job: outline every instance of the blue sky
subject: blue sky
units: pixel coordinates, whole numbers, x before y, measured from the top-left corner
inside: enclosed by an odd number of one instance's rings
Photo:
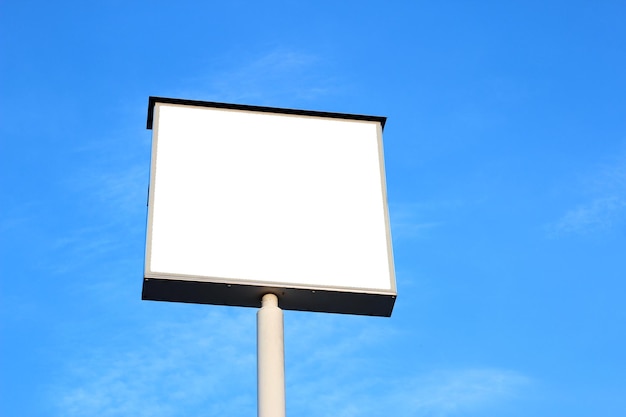
[[[0,416],[247,416],[256,414],[255,309],[141,301],[151,132],[145,129],[148,95],[387,116],[384,139],[387,180],[399,297],[391,319],[286,311],[287,414],[300,417],[443,416],[617,416],[626,414],[626,27],[626,4],[622,1],[415,1],[121,2],[23,1],[0,4],[0,393]]]

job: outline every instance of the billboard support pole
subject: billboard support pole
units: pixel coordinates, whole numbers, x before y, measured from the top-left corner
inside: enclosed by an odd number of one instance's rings
[[[272,293],[262,296],[262,305],[257,314],[257,346],[258,398],[258,417],[285,417],[286,412],[285,399],[284,336],[283,313],[278,304],[278,297]]]

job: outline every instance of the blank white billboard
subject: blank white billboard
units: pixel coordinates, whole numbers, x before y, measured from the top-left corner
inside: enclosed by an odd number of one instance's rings
[[[263,292],[277,293],[282,308],[373,315],[390,315],[396,293],[386,195],[382,143],[384,118],[150,97],[149,125],[153,130],[153,142],[144,288],[143,298],[161,300],[247,306],[259,305]]]

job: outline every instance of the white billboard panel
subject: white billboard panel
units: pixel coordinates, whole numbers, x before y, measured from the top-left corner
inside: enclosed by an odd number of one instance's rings
[[[148,128],[154,129],[143,298],[148,299],[259,307],[262,294],[271,291],[279,296],[281,308],[390,316],[396,294],[382,155],[382,130],[385,118],[236,105],[150,97]]]

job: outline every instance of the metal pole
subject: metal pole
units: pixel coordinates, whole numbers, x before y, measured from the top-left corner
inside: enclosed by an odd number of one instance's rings
[[[265,294],[262,298],[262,305],[257,314],[257,359],[258,381],[258,417],[285,417],[286,412],[285,401],[284,341],[283,312],[278,306],[278,297],[274,294]]]

